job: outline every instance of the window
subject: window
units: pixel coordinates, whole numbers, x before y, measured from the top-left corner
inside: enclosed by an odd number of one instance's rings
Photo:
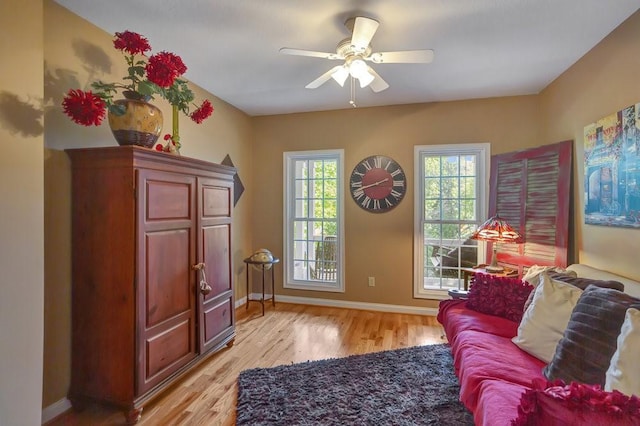
[[[461,268],[472,267],[484,259],[484,251],[479,249],[478,242],[469,238],[472,233],[483,221],[486,214],[486,201],[485,190],[488,180],[489,144],[464,144],[456,145],[416,146],[414,151],[415,171],[414,276],[414,297],[427,298],[442,298],[447,296],[446,290],[462,288],[464,276]]]
[[[284,236],[285,244],[284,267],[285,274],[284,287],[309,290],[344,292],[343,242],[343,150],[328,150],[324,151],[284,152],[284,178],[285,182],[284,213]]]

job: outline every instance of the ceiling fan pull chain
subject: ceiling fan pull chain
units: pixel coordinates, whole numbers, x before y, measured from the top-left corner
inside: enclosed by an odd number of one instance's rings
[[[355,87],[354,82],[355,78],[352,76],[350,76],[350,102],[349,102],[355,109],[357,106],[355,98]]]

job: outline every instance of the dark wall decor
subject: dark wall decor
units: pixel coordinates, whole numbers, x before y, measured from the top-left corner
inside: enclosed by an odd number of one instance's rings
[[[245,188],[239,176],[239,173],[236,173],[233,178],[234,188],[234,207],[236,206]],[[229,155],[227,154],[221,163],[223,165],[232,166],[230,167],[235,167]]]

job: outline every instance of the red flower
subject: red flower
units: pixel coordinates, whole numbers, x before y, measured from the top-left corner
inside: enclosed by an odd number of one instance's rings
[[[209,100],[205,100],[200,107],[193,112],[190,117],[193,121],[199,124],[207,118],[213,113],[214,109],[212,105]]]
[[[116,38],[113,43],[115,48],[131,55],[139,54],[143,54],[151,49],[151,46],[146,38],[137,33],[129,31],[115,33]]]
[[[75,123],[87,126],[94,125],[100,125],[105,116],[105,112],[106,104],[101,98],[90,91],[86,92],[79,90],[70,90],[63,100],[62,104],[64,113],[70,117]]]
[[[164,151],[164,148],[162,144],[156,144],[155,146],[155,150],[158,151],[162,151],[160,152]]]
[[[187,69],[180,57],[172,53],[163,51],[156,54],[150,57],[146,67],[147,76],[149,80],[161,87],[167,88],[174,84],[175,79],[185,73]]]

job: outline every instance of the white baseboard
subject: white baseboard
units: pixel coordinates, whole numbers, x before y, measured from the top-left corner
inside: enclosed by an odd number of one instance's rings
[[[432,316],[436,316],[438,312],[438,308],[434,308],[410,306],[373,303],[313,298],[290,296],[280,295],[276,295],[276,302],[293,303],[310,305],[345,308],[383,312],[400,313],[421,315]],[[260,299],[261,295],[252,294],[252,298],[256,297]]]
[[[235,309],[236,309],[242,306],[246,303],[246,297],[244,297],[238,300],[235,300]]]
[[[66,397],[46,407],[42,411],[42,425],[59,416],[71,408],[72,406],[70,402]]]

